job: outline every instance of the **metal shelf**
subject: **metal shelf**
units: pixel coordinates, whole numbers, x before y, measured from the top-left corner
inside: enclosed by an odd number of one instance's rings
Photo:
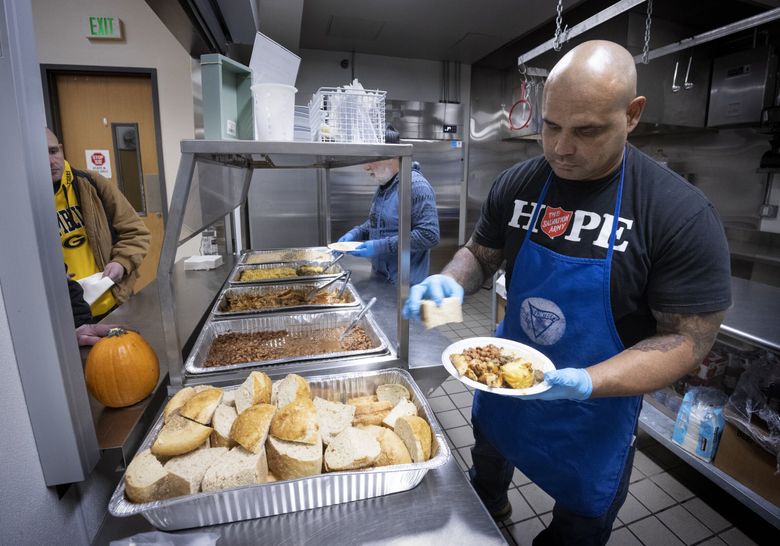
[[[674,421],[649,403],[644,403],[639,420],[639,426],[657,441],[695,469],[774,526],[780,529],[780,507],[763,498],[741,483],[711,464],[700,459],[683,449],[671,439],[674,427]]]
[[[175,390],[184,384],[184,376],[181,339],[176,327],[176,300],[174,296],[173,272],[178,247],[217,221],[229,218],[235,209],[246,203],[250,183],[255,169],[317,169],[321,172],[322,190],[327,191],[329,170],[397,157],[400,162],[400,179],[398,204],[399,224],[397,301],[404,301],[409,291],[410,269],[411,191],[412,144],[341,144],[306,142],[281,142],[198,140],[182,140],[181,155],[157,273],[157,282],[166,356],[169,363],[170,386]],[[397,315],[397,342],[394,355],[383,358],[408,368],[409,354],[409,323],[401,317],[400,306]],[[228,248],[228,253],[244,250]]]

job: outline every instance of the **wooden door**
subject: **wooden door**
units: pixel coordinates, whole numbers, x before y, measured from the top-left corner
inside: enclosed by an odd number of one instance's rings
[[[137,152],[140,156],[142,191],[131,190],[129,183],[126,192],[120,182],[120,187],[136,209],[151,233],[151,247],[139,270],[139,275],[135,288],[136,293],[155,278],[164,232],[162,210],[168,203],[163,203],[155,126],[152,83],[149,75],[115,75],[80,73],[57,73],[54,80],[58,105],[61,137],[65,157],[75,169],[87,170],[86,150],[109,150],[111,181],[119,184],[120,173],[115,134],[116,124],[137,125]],[[125,167],[125,177],[129,170]]]

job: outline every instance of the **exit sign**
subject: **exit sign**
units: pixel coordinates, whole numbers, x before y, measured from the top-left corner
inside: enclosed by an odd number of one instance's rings
[[[92,16],[87,18],[87,37],[91,39],[122,39],[121,24],[121,19],[114,17],[96,17]]]

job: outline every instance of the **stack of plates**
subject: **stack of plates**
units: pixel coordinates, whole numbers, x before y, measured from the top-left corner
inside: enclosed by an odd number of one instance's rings
[[[294,141],[303,142],[308,142],[312,141],[309,118],[309,110],[308,106],[300,106],[296,105],[294,115]]]

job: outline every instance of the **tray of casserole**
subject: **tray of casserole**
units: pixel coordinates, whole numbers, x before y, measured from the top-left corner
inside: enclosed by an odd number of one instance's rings
[[[269,283],[311,281],[329,279],[339,276],[345,271],[338,262],[324,269],[330,262],[295,261],[253,265],[237,264],[229,278],[229,285],[248,285]]]
[[[131,502],[125,495],[125,475],[119,482],[109,502],[109,512],[116,517],[142,516],[158,529],[173,530],[214,525],[287,513],[377,497],[411,489],[420,483],[428,471],[444,465],[450,457],[450,449],[427,401],[409,373],[400,369],[384,370],[315,376],[307,378],[311,396],[342,403],[354,397],[364,397],[375,392],[380,385],[401,384],[407,389],[418,416],[427,422],[430,428],[430,446],[427,460],[352,470],[334,471],[293,479],[246,485],[224,490],[202,492],[161,500],[139,503]],[[162,414],[141,443],[139,454],[151,448],[164,423]],[[238,386],[223,388],[224,393],[237,393]]]
[[[251,250],[244,252],[241,256],[239,264],[262,264],[282,262],[301,261],[313,261],[326,262],[332,260],[334,256],[332,251],[326,247],[302,247],[298,248],[289,248],[266,250]]]
[[[299,312],[305,310],[346,309],[362,306],[362,301],[351,283],[347,285],[341,298],[336,299],[343,284],[338,281],[313,295],[308,301],[303,299],[306,294],[319,285],[311,282],[242,286],[227,285],[220,294],[212,310],[212,318],[222,319],[240,316],[278,312]]]

